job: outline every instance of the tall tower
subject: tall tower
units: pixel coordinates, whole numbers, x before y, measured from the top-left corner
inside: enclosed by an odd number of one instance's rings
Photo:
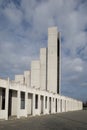
[[[57,33],[57,27],[50,27],[52,28],[48,28],[48,58],[47,73],[47,90],[54,93],[59,93],[59,89],[60,89],[59,87],[60,85],[59,86],[60,82],[59,84],[60,78],[59,79],[60,75],[60,71],[59,73],[60,67],[60,36],[58,31]]]

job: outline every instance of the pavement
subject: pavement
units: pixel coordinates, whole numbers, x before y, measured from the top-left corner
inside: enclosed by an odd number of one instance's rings
[[[56,114],[46,115],[31,117],[20,119],[12,120],[4,121],[0,121],[0,130],[87,130],[87,110],[83,110],[79,111],[69,112]]]

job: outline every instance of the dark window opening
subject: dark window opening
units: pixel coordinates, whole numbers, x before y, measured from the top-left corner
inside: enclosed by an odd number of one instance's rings
[[[21,92],[21,109],[25,109],[25,93],[23,92]]]
[[[56,113],[57,111],[57,98],[56,100]]]
[[[5,89],[2,89],[2,110],[5,110]]]
[[[47,95],[45,98],[45,108],[47,108]]]
[[[38,106],[38,95],[35,95],[35,107],[37,110]]]

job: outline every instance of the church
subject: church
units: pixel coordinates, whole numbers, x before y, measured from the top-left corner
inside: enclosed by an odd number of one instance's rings
[[[82,102],[75,99],[63,96],[62,96],[60,90],[61,92],[61,43],[60,32],[58,32],[57,27],[52,27],[48,28],[48,47],[46,48],[41,48],[40,51],[40,56],[38,60],[35,60],[31,61],[31,69],[26,71],[24,71],[24,74],[16,75],[14,80],[10,80],[9,78],[5,79],[0,78],[0,119],[3,119],[8,120],[10,117],[17,118],[39,115],[52,114],[71,111],[80,110],[82,109]]]

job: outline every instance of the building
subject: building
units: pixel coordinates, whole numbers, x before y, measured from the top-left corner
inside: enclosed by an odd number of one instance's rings
[[[13,117],[18,117],[16,118],[25,117],[31,115],[36,116],[34,115],[46,114],[64,112],[77,110],[81,110],[82,108],[82,102],[68,97],[62,96],[60,94],[60,69],[60,34],[61,33],[57,32],[57,27],[52,27],[48,29],[48,48],[41,48],[40,51],[40,59],[31,62],[31,70],[25,71],[23,75],[15,75],[15,79],[12,81],[8,79],[0,79],[0,119],[7,119],[12,116]]]

